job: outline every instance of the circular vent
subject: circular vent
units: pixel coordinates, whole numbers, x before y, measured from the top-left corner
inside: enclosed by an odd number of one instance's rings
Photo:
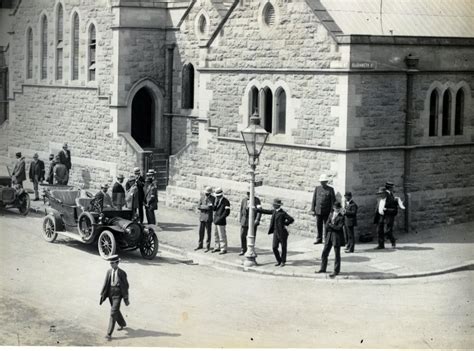
[[[207,31],[207,21],[205,16],[203,15],[201,15],[199,19],[198,26],[198,27],[200,34],[205,34]]]
[[[263,15],[264,23],[268,26],[273,26],[275,22],[275,10],[274,6],[271,3],[267,3],[264,8],[263,11]]]

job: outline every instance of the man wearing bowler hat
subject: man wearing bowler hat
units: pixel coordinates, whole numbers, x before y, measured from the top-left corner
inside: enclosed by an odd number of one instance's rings
[[[220,251],[219,254],[226,254],[227,252],[226,219],[230,213],[230,203],[227,198],[223,197],[223,191],[221,188],[217,188],[215,192],[215,196],[213,221],[215,225],[215,247],[212,253]]]
[[[375,249],[385,249],[385,236],[391,241],[392,247],[396,248],[396,240],[393,235],[393,226],[394,218],[397,212],[397,203],[393,197],[388,194],[385,187],[380,187],[377,193],[378,197],[377,204],[375,210],[374,222],[377,226],[378,241],[378,245]]]
[[[294,222],[294,219],[286,212],[282,208],[282,202],[280,199],[276,198],[273,203],[273,210],[268,210],[261,208],[256,208],[257,212],[265,214],[270,214],[272,215],[268,232],[269,235],[273,234],[273,241],[272,246],[273,252],[277,262],[275,265],[276,266],[284,267],[286,263],[287,249],[287,242],[289,234],[286,227]],[[281,254],[280,256],[279,247],[281,244]]]
[[[120,311],[121,300],[123,299],[126,305],[129,306],[129,295],[128,293],[129,285],[126,272],[119,268],[118,267],[120,259],[119,259],[118,255],[113,255],[106,259],[110,262],[111,268],[107,271],[103,287],[100,295],[100,305],[108,298],[111,305],[111,310],[109,324],[106,336],[107,340],[111,340],[116,321],[119,325],[118,331],[126,328],[126,323]]]
[[[195,249],[195,251],[203,249],[205,230],[207,233],[206,244],[206,248],[205,252],[210,251],[211,239],[212,232],[213,212],[213,206],[216,198],[212,194],[212,188],[208,186],[205,190],[205,193],[201,197],[199,202],[198,209],[200,211],[199,222],[200,220],[199,233],[199,238],[198,245]]]
[[[316,216],[317,232],[317,236],[314,244],[320,244],[323,242],[323,238],[324,230],[330,214],[332,207],[336,200],[335,193],[334,189],[328,185],[329,177],[325,174],[321,174],[320,178],[319,176],[320,185],[315,188],[313,195],[312,203],[311,208],[311,213]]]
[[[358,208],[357,204],[353,200],[351,191],[344,194],[345,202],[345,207],[343,211],[344,219],[344,231],[347,243],[345,251],[347,253],[353,253],[355,246],[355,238],[354,227],[357,226],[357,212]]]

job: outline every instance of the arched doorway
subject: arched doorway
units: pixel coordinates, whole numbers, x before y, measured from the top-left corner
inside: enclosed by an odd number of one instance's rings
[[[154,99],[147,88],[143,87],[135,95],[132,102],[131,135],[142,148],[150,147],[154,147],[155,112]]]

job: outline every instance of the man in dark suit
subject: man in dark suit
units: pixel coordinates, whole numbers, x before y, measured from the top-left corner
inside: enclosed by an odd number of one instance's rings
[[[342,214],[342,206],[340,202],[335,202],[333,206],[333,211],[330,215],[328,221],[326,225],[326,239],[323,250],[321,258],[321,265],[320,270],[316,273],[325,273],[327,268],[328,258],[330,252],[332,247],[334,247],[335,257],[334,272],[330,276],[334,277],[340,273],[341,263],[340,251],[340,247],[345,245],[343,228],[344,224],[344,217]]]
[[[113,208],[113,205],[112,200],[108,193],[107,193],[109,186],[107,183],[105,183],[101,185],[101,189],[95,196],[93,200],[91,200],[89,207],[90,211],[100,213],[102,212],[104,208],[109,208],[109,209]]]
[[[67,169],[68,177],[65,185],[67,185],[67,181],[69,180],[69,176],[70,170],[72,166],[71,159],[71,153],[69,149],[68,148],[68,144],[64,142],[62,150],[59,151],[58,155],[60,159],[60,163],[64,164],[65,165]]]
[[[133,183],[135,183],[137,187],[138,209],[140,223],[143,223],[144,215],[144,210],[145,194],[144,190],[145,180],[141,174],[140,168],[135,166],[134,171],[134,179],[131,179],[127,182],[126,187],[127,192],[131,187]]]
[[[212,187],[206,187],[205,192],[201,197],[199,202],[198,209],[200,211],[200,215],[199,219],[200,223],[199,230],[199,240],[198,245],[195,249],[195,251],[202,249],[203,247],[205,231],[207,232],[206,247],[205,253],[206,252],[210,251],[211,239],[212,233],[213,211],[213,207],[215,200],[214,196],[212,196]]]
[[[156,224],[155,210],[157,210],[158,206],[158,190],[156,185],[153,180],[153,173],[149,172],[147,175],[145,187],[145,205],[147,221],[148,224]]]
[[[227,252],[226,219],[230,213],[230,203],[227,198],[223,197],[223,191],[221,188],[217,188],[215,194],[214,212],[213,221],[215,225],[215,247],[212,251],[213,253],[220,251],[219,254],[226,254]]]
[[[393,197],[389,195],[384,187],[380,187],[377,193],[379,196],[375,210],[374,222],[377,226],[378,241],[378,245],[375,249],[385,249],[385,236],[391,241],[392,247],[396,247],[396,240],[393,235],[393,228],[394,218],[397,213],[398,209],[398,203]]]
[[[112,188],[112,202],[115,208],[121,210],[125,204],[125,191],[122,185],[124,178],[123,174],[121,174],[117,177],[117,181],[114,184]]]
[[[319,179],[321,185],[316,187],[313,194],[311,209],[312,214],[316,216],[317,232],[317,236],[314,244],[319,244],[323,242],[323,236],[325,227],[334,202],[336,201],[334,189],[330,186],[328,184],[329,179],[326,174],[322,174]]]
[[[344,195],[346,202],[343,212],[345,224],[344,222],[344,231],[347,244],[345,251],[347,253],[353,253],[355,246],[355,238],[354,227],[357,226],[357,212],[358,208],[357,204],[353,200],[351,192],[346,192]]]
[[[30,165],[29,172],[29,178],[30,180],[33,184],[35,196],[34,201],[38,201],[39,199],[39,192],[38,188],[40,182],[44,181],[45,177],[45,171],[44,162],[41,160],[39,160],[39,156],[36,152],[33,157],[33,160]]]
[[[128,295],[129,285],[126,272],[119,268],[118,269],[119,259],[118,255],[112,255],[108,260],[112,268],[107,271],[104,284],[100,296],[100,305],[108,298],[111,305],[111,311],[108,329],[106,336],[107,340],[111,340],[116,321],[119,325],[118,331],[126,327],[126,323],[120,311],[121,300],[123,299],[126,305],[129,306],[129,293]]]
[[[249,218],[250,192],[246,192],[246,197],[242,199],[240,208],[239,219],[241,226],[241,251],[239,257],[245,254],[247,250],[247,237],[249,226]],[[257,228],[260,223],[261,213],[255,210],[254,215],[252,222],[254,226],[254,235],[256,236],[257,232]],[[255,196],[254,198],[254,202],[256,209],[261,208],[261,203],[259,198]]]
[[[286,227],[294,222],[294,219],[286,212],[281,208],[282,202],[280,199],[276,198],[273,203],[273,210],[266,210],[262,208],[257,208],[257,211],[264,214],[272,214],[268,235],[273,234],[273,240],[272,247],[277,263],[274,265],[277,266],[284,267],[286,263],[287,249],[287,242],[289,234]],[[279,249],[280,244],[281,246],[281,254],[280,256]]]

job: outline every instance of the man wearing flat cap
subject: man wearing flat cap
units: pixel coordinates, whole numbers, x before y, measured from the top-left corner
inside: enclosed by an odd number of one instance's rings
[[[22,188],[23,187],[23,183],[26,179],[26,169],[25,158],[26,157],[22,156],[21,152],[17,152],[16,155],[16,162],[13,169],[12,174],[12,182]]]
[[[43,161],[39,159],[39,156],[36,152],[33,157],[33,160],[30,165],[29,172],[29,178],[33,185],[35,196],[34,201],[38,201],[39,199],[39,183],[43,181],[45,176],[45,170],[44,163]]]
[[[353,200],[351,191],[344,194],[345,202],[345,207],[343,211],[344,219],[344,231],[346,239],[347,245],[345,251],[347,253],[353,253],[355,248],[355,238],[354,227],[357,226],[357,212],[358,208],[357,204]]]
[[[194,249],[197,250],[203,249],[205,231],[207,232],[206,243],[206,248],[205,252],[210,251],[212,230],[213,214],[213,205],[215,201],[215,198],[212,194],[212,188],[207,186],[204,193],[201,197],[198,205],[198,209],[200,213],[199,220],[200,224],[199,229],[199,237],[198,246]]]
[[[114,183],[112,189],[112,200],[113,206],[117,209],[121,210],[125,204],[125,191],[122,184],[124,180],[124,178],[123,174],[119,174],[116,179],[117,179]]]
[[[60,159],[60,163],[64,164],[67,170],[68,175],[65,186],[66,185],[69,179],[69,176],[70,170],[72,166],[71,159],[71,153],[69,149],[68,148],[68,144],[66,143],[64,143],[62,148],[59,152],[58,155]]]
[[[323,242],[323,238],[325,227],[329,217],[333,205],[336,200],[335,193],[334,189],[328,185],[329,177],[325,174],[321,174],[319,178],[320,185],[315,188],[313,195],[312,203],[311,208],[311,213],[316,216],[317,232],[317,236],[314,244],[319,244]]]
[[[106,259],[110,262],[111,268],[107,272],[100,296],[100,305],[108,298],[111,305],[111,310],[108,329],[106,336],[107,340],[111,340],[116,321],[119,325],[118,331],[126,328],[126,323],[120,311],[121,300],[123,299],[126,305],[129,306],[129,293],[128,295],[129,285],[126,272],[119,268],[118,269],[119,259],[118,255],[113,255]]]
[[[275,266],[285,267],[286,263],[287,251],[288,231],[286,227],[294,222],[294,220],[287,212],[282,209],[282,202],[280,199],[276,198],[273,203],[273,210],[268,210],[261,208],[257,208],[256,211],[260,213],[272,215],[268,232],[269,235],[273,234],[273,239],[272,246],[273,252],[277,262]],[[281,244],[281,254],[280,256],[279,247]]]
[[[396,240],[393,235],[393,228],[394,218],[397,212],[397,204],[395,200],[388,194],[385,187],[380,187],[377,193],[378,196],[377,203],[375,210],[374,222],[377,226],[378,241],[378,245],[375,249],[385,249],[385,236],[389,239],[393,247],[397,246],[396,245]]]
[[[213,221],[215,225],[215,246],[212,252],[216,252],[220,251],[219,254],[226,254],[227,252],[226,219],[230,213],[230,203],[227,198],[223,197],[223,191],[221,188],[217,188],[215,192],[215,199],[213,208],[214,212],[213,217]]]

